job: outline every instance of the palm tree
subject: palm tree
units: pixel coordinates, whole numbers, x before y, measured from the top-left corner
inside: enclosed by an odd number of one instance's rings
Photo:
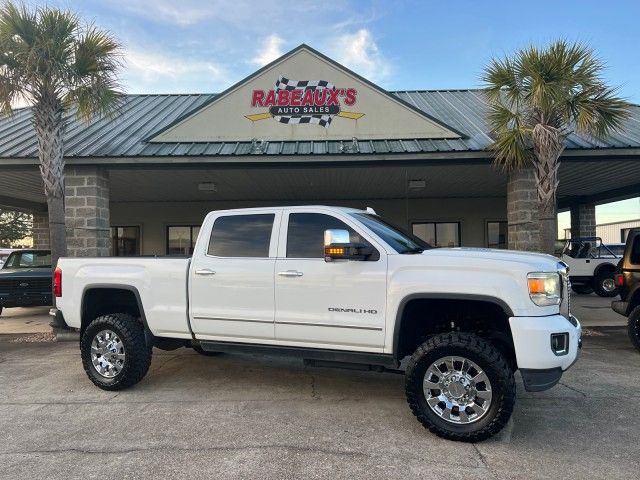
[[[13,113],[13,105],[20,101],[25,101],[32,105],[33,121],[37,138],[40,169],[48,208],[51,247],[53,264],[66,253],[66,242],[64,196],[64,149],[63,138],[67,116],[69,112],[86,121],[97,115],[111,114],[115,112],[122,98],[116,74],[120,65],[121,45],[107,32],[98,30],[94,25],[82,25],[77,15],[71,12],[48,7],[30,8],[7,1],[0,9],[0,109],[5,116]]]
[[[594,54],[593,50],[581,44],[559,40],[543,49],[531,47],[518,51],[512,58],[493,59],[482,75],[490,108],[488,118],[494,141],[490,148],[494,155],[495,164],[509,170],[533,165],[536,177],[540,227],[540,250],[552,254],[557,233],[557,213],[556,194],[558,183],[559,158],[565,147],[565,138],[573,131],[597,138],[605,137],[610,131],[620,129],[629,111],[629,103],[616,95],[616,89],[607,86],[602,77],[603,65]]]

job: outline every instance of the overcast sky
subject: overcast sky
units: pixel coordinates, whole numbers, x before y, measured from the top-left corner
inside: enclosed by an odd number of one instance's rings
[[[467,0],[364,1],[332,0],[328,2],[293,0],[48,0],[48,4],[75,10],[87,20],[112,31],[124,44],[123,84],[129,93],[219,92],[301,43],[306,43],[389,90],[479,87],[482,68],[493,56],[503,56],[531,43],[542,45],[558,37],[585,42],[594,48],[607,65],[606,78],[612,85],[619,86],[621,94],[634,103],[640,103],[640,27],[640,1],[564,0],[511,1]],[[618,216],[640,218],[640,199],[617,206],[611,211],[598,209],[598,222],[615,221]]]

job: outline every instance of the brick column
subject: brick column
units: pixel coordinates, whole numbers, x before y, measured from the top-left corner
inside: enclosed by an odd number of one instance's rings
[[[572,238],[583,237],[592,237],[596,236],[595,204],[591,203],[584,204],[572,205],[570,209],[571,225],[571,234]]]
[[[540,247],[536,181],[533,169],[527,168],[510,172],[508,180],[507,193],[508,249],[532,251],[539,251]]]
[[[40,249],[50,249],[49,236],[49,227],[48,212],[35,212],[33,215],[32,238],[33,238],[33,247]]]
[[[65,206],[67,245],[67,254],[74,257],[105,256],[110,255],[110,241],[109,184],[108,173],[99,167],[78,167],[65,168]]]

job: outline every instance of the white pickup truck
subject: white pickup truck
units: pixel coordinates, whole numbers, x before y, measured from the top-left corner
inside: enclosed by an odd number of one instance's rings
[[[104,390],[118,390],[135,384],[145,376],[151,362],[152,348],[171,349],[189,346],[204,354],[219,352],[249,352],[293,355],[321,365],[361,364],[375,370],[395,369],[405,371],[407,401],[419,421],[432,432],[452,440],[477,441],[495,434],[508,422],[515,400],[514,372],[519,369],[527,391],[550,389],[576,360],[581,344],[581,325],[569,312],[567,267],[552,256],[511,251],[467,248],[436,249],[386,223],[372,211],[322,206],[308,206],[215,211],[206,216],[191,258],[61,258],[54,273],[54,293],[57,298],[56,320],[81,331],[81,355],[84,368],[91,381]]]

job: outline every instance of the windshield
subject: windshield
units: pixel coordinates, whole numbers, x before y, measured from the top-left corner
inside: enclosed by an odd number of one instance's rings
[[[400,254],[416,253],[420,253],[426,249],[433,248],[432,246],[415,236],[404,232],[398,228],[386,222],[376,215],[365,213],[352,213],[351,215],[367,227]]]
[[[36,268],[51,268],[51,255],[49,251],[28,251],[26,252],[14,252],[9,255],[3,267],[5,269]]]

